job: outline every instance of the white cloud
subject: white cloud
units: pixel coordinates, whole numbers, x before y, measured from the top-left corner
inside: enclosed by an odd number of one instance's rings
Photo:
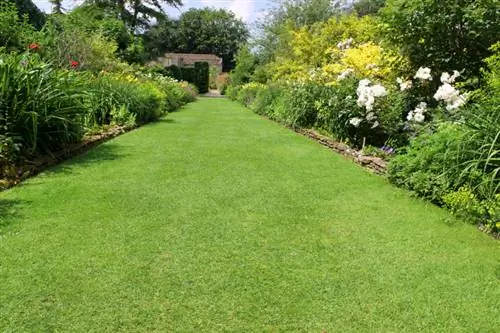
[[[238,18],[239,18],[245,22],[250,22],[255,16],[255,3],[248,0],[234,0],[229,8],[229,10],[233,11]]]
[[[239,18],[248,23],[252,22],[259,14],[259,10],[266,6],[267,1],[263,0],[187,0],[183,0],[184,5],[178,9],[170,6],[166,6],[164,7],[167,13],[173,17],[178,17],[182,12],[186,11],[190,8],[201,8],[205,7],[218,8],[230,10]],[[34,0],[34,3],[41,9],[46,12],[50,12],[52,6],[48,0]],[[63,0],[63,9],[70,10],[76,5],[80,4],[83,0]]]

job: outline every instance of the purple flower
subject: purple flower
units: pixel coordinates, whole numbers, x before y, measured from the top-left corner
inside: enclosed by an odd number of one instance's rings
[[[395,149],[389,146],[383,145],[380,149],[386,153],[389,154],[393,154],[395,151]]]

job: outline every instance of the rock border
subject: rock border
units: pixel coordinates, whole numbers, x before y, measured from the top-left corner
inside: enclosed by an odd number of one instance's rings
[[[289,127],[296,132],[307,137],[330,149],[335,151],[340,154],[347,157],[356,163],[364,167],[377,174],[385,174],[387,167],[387,162],[381,158],[377,157],[363,155],[360,151],[356,150],[345,144],[334,140],[330,138],[320,134],[310,129],[305,129],[295,128]]]

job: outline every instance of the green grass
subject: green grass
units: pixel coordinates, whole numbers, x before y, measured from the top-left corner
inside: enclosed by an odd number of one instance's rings
[[[0,332],[454,332],[497,332],[500,325],[500,243],[469,225],[454,220],[446,211],[418,200],[314,142],[259,117],[225,99],[203,99],[161,121],[127,133],[0,195]]]

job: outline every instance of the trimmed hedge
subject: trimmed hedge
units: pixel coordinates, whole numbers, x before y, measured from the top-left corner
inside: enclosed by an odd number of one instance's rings
[[[194,84],[197,88],[200,93],[207,93],[209,90],[209,64],[206,62],[196,62],[193,67],[181,67],[174,65],[169,66],[165,68],[162,74],[172,77],[179,81],[185,81]]]
[[[210,71],[209,64],[206,62],[196,62],[194,67],[195,71],[194,84],[197,86],[200,93],[207,93],[209,90]]]

